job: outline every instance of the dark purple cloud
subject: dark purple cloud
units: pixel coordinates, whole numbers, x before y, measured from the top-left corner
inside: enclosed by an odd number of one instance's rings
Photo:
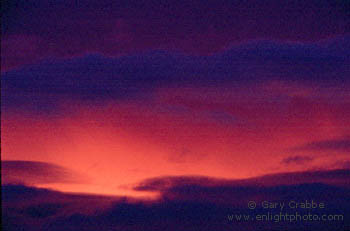
[[[335,161],[337,162],[333,165],[340,168],[349,169],[350,169],[350,160],[341,160],[339,161]]]
[[[141,184],[138,190],[157,190],[162,194],[158,200],[150,201],[137,200],[129,198],[108,198],[85,195],[75,195],[59,193],[52,191],[13,185],[3,186],[2,191],[3,197],[3,226],[10,230],[22,229],[29,230],[38,230],[39,226],[43,230],[112,230],[233,230],[241,229],[248,230],[271,230],[317,230],[324,231],[332,229],[341,230],[349,226],[350,222],[348,215],[350,211],[349,170],[338,170],[334,171],[291,173],[290,177],[300,179],[304,177],[305,181],[299,181],[290,182],[290,178],[281,175],[271,176],[272,184],[262,184],[265,177],[243,181],[233,181],[218,179],[186,176],[180,177],[168,177],[148,180]],[[263,208],[262,203],[264,201],[289,203],[291,201],[304,202],[306,201],[325,202],[325,208],[309,210],[286,208],[282,212],[305,214],[309,212],[319,215],[326,214],[343,214],[343,221],[309,222],[290,222],[286,221],[277,222],[271,221],[259,222],[253,219],[248,222],[230,220],[227,215],[238,214],[245,214],[253,217],[259,214],[274,213],[280,214],[277,210]],[[317,177],[321,179],[334,178],[343,183],[336,185],[330,185],[326,183],[317,183],[311,179]],[[254,201],[258,204],[255,210],[248,209],[246,204],[250,201]],[[101,203],[107,201],[114,203],[101,207]],[[40,195],[40,201],[32,202],[36,195]],[[285,180],[285,182],[275,181],[276,178]],[[86,203],[87,207],[80,207]],[[87,212],[87,208],[90,208],[91,212]]]
[[[295,164],[299,165],[308,164],[314,160],[314,158],[312,157],[307,156],[303,156],[295,155],[297,156],[292,156],[285,158],[281,161],[281,163],[286,165]]]
[[[342,137],[335,139],[317,141],[311,142],[301,146],[293,148],[292,150],[299,151],[303,150],[306,151],[321,151],[323,152],[328,151],[332,151],[349,152],[350,150],[350,137],[346,136],[347,137]]]
[[[49,223],[61,217],[68,218],[76,213],[80,213],[85,215],[92,214],[96,211],[108,208],[112,203],[116,203],[122,199],[120,198],[95,195],[81,194],[69,194],[51,190],[21,185],[2,185],[1,189],[2,203],[2,225],[1,223],[2,230],[24,230],[28,231],[35,230],[50,230],[43,227],[46,223]],[[55,230],[65,230],[58,226]]]
[[[307,1],[289,0],[283,2],[276,0],[269,0],[262,2],[258,0],[240,1],[224,0],[202,1],[198,0],[192,1],[177,0],[159,1],[155,0],[145,1],[113,1],[109,0],[72,2],[67,0],[51,2],[41,0],[37,1],[32,0],[28,1],[18,0],[14,1],[5,1],[2,11],[2,68],[8,69],[35,62],[46,57],[70,57],[87,53],[96,52],[106,55],[117,56],[121,54],[133,53],[145,50],[158,49],[175,50],[195,54],[206,54],[225,49],[235,43],[255,39],[274,39],[288,41],[316,41],[349,33],[349,4],[347,0],[311,0]]]
[[[87,179],[75,172],[60,166],[54,164],[42,162],[32,161],[1,161],[2,184],[18,184],[18,183],[30,185],[40,184],[55,183],[81,183],[86,182]]]
[[[264,175],[259,177],[252,178],[241,180],[228,180],[197,176],[189,177],[184,176],[182,177],[159,177],[145,180],[135,187],[135,190],[148,191],[163,191],[176,186],[197,185],[209,187],[220,185],[230,186],[254,186],[259,185],[264,186],[287,185],[292,185],[310,183],[315,183],[338,184],[345,186],[350,182],[350,170],[346,169],[339,169],[335,170],[304,171],[301,172],[281,173]]]
[[[349,45],[350,37],[342,37],[320,44],[316,43],[306,44],[288,43],[264,40],[249,42],[232,48],[224,52],[209,56],[193,56],[163,51],[153,51],[115,58],[111,58],[100,55],[88,55],[83,57],[67,59],[50,59],[35,65],[31,65],[3,73],[2,78],[2,107],[26,108],[31,110],[44,111],[57,110],[56,106],[60,101],[79,100],[99,104],[107,100],[140,99],[151,99],[155,90],[164,87],[230,87],[255,86],[260,83],[272,81],[299,82],[305,85],[316,86],[320,89],[334,87],[339,91],[346,92],[348,88],[349,58],[340,44]],[[210,112],[213,120],[232,121],[231,115],[220,113]],[[251,90],[250,95],[259,94]],[[328,97],[334,99],[333,95]]]

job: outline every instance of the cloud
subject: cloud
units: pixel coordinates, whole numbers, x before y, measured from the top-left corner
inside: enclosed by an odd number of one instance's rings
[[[288,165],[293,164],[302,165],[307,164],[313,161],[315,159],[312,157],[304,156],[300,156],[296,155],[298,156],[292,156],[285,158],[280,162],[283,164]]]
[[[3,214],[4,227],[13,230],[25,227],[30,227],[34,230],[38,227],[54,231],[71,229],[88,230],[157,230],[234,230],[241,229],[253,231],[258,226],[263,230],[279,229],[296,230],[320,230],[339,229],[350,224],[350,220],[346,216],[350,211],[350,201],[346,198],[350,198],[349,181],[342,184],[332,185],[311,180],[317,176],[322,179],[335,178],[349,180],[349,170],[336,170],[338,171],[308,172],[290,174],[290,177],[299,178],[299,181],[290,182],[290,178],[285,175],[275,176],[270,176],[271,184],[264,184],[266,177],[241,181],[188,176],[178,177],[166,177],[147,180],[140,185],[139,190],[157,190],[161,193],[159,199],[153,200],[137,200],[130,198],[115,198],[99,197],[90,195],[66,194],[22,186],[6,186],[2,187],[4,209]],[[263,201],[268,201],[287,204],[291,201],[301,202],[310,201],[325,203],[325,209],[310,210],[296,209],[285,207],[282,212],[305,214],[312,212],[316,214],[343,214],[344,221],[322,222],[278,222],[270,221],[260,222],[256,221],[244,222],[230,221],[227,215],[236,214],[245,214],[253,217],[259,214],[279,214],[280,210],[270,209],[265,209],[261,206]],[[258,204],[255,210],[247,209],[247,201],[254,201]],[[34,194],[29,192],[40,192],[40,201],[32,199]],[[284,179],[286,182],[275,181],[276,178]],[[9,200],[9,195],[16,195],[20,195]],[[104,201],[109,201],[108,206],[102,206]],[[89,207],[92,212],[86,212]],[[306,179],[302,184],[301,178]]]
[[[350,169],[350,161],[349,159],[346,159],[342,160],[338,160],[334,162],[335,163],[329,165],[330,167],[335,168]]]
[[[10,231],[19,230],[24,230],[28,231],[41,229],[44,225],[62,217],[67,218],[77,213],[85,215],[89,215],[93,214],[97,211],[108,208],[112,203],[116,203],[121,200],[121,198],[115,197],[109,197],[97,195],[81,194],[69,194],[47,189],[30,186],[26,186],[18,184],[9,184],[1,186],[2,206],[2,229]],[[58,226],[57,225],[56,230],[65,230]]]
[[[62,183],[81,183],[86,182],[86,178],[75,172],[60,166],[53,164],[44,162],[32,161],[1,161],[2,173],[2,184],[19,184],[35,185],[39,184]]]
[[[350,138],[348,137],[340,137],[340,138],[325,140],[311,142],[304,145],[292,148],[293,151],[323,151],[321,152],[328,151],[332,151],[349,152],[350,150]]]
[[[257,177],[239,180],[234,180],[196,176],[163,177],[159,177],[148,179],[142,182],[134,188],[135,190],[148,191],[157,191],[162,192],[175,187],[190,185],[196,185],[206,187],[225,186],[229,187],[234,186],[247,186],[247,187],[260,185],[261,186],[293,185],[312,183],[317,183],[332,184],[346,186],[350,181],[350,170],[346,169],[310,171],[306,171],[286,173],[282,173],[270,174]]]
[[[343,160],[345,161],[341,161],[336,164],[339,164],[341,168],[350,169],[350,160]]]
[[[54,191],[42,188],[38,188],[31,186],[27,186],[19,184],[4,184],[6,182],[3,182],[3,185],[1,192],[2,192],[2,197],[4,201],[16,201],[21,199],[30,198],[40,198],[43,200],[49,197],[53,198],[57,197],[58,192],[54,192]]]
[[[216,87],[233,88],[242,87],[248,88],[245,93],[254,97],[266,94],[266,91],[258,93],[255,88],[250,89],[246,86],[254,86],[258,83],[281,82],[298,82],[326,87],[330,84],[337,86],[346,87],[348,82],[346,77],[349,72],[348,58],[342,49],[330,45],[287,43],[264,40],[258,40],[237,45],[226,51],[209,56],[194,56],[164,51],[152,51],[112,58],[97,54],[67,59],[49,59],[38,64],[26,66],[19,69],[5,72],[2,76],[2,108],[23,108],[38,111],[57,111],[57,107],[64,102],[84,101],[98,105],[106,101],[113,100],[151,99],[155,97],[156,89],[165,88],[192,87],[201,87],[212,88]],[[224,122],[236,119],[226,113],[218,112],[210,115],[213,120]],[[294,88],[285,92],[286,96],[301,94]],[[349,37],[343,37],[345,41],[350,42]]]
[[[64,1],[49,3],[45,1],[22,1],[16,0],[5,3],[2,22],[3,28],[2,33],[3,37],[20,34],[36,36],[42,39],[38,53],[39,60],[49,56],[70,57],[93,52],[116,56],[131,52],[161,48],[175,50],[180,50],[188,53],[205,54],[216,52],[235,43],[260,38],[267,38],[286,41],[313,41],[345,34],[347,30],[347,12],[349,5],[345,0],[340,0],[333,3],[325,0],[301,2],[289,1],[283,4],[276,0],[269,0],[267,5],[255,0],[241,2],[223,1],[211,1],[204,3],[200,1],[192,1],[185,4],[181,1],[169,1],[165,5],[153,0],[144,5],[136,1],[125,1],[117,4],[110,0],[96,1],[92,1],[82,4],[75,4],[69,1]],[[1,60],[3,68],[13,68],[23,64],[23,60],[19,59],[19,63],[15,63],[16,56],[12,57],[10,52]],[[29,54],[24,63],[35,62]],[[14,42],[7,50],[17,49]],[[99,18],[92,22],[91,18]],[[260,9],[258,14],[255,9]],[[105,10],[108,5],[109,10]],[[22,43],[26,42],[23,38]]]

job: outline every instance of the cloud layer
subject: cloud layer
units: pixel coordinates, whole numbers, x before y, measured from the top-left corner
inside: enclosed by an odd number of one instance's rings
[[[341,230],[350,225],[348,215],[350,202],[349,179],[349,169],[326,172],[307,172],[285,175],[276,175],[242,181],[234,181],[186,176],[180,177],[151,179],[141,184],[137,189],[142,190],[156,190],[160,192],[160,198],[153,201],[147,201],[117,198],[71,195],[21,186],[8,185],[3,188],[3,195],[5,208],[3,217],[5,230],[13,230],[21,228],[28,230],[44,229],[55,230],[77,229],[84,230],[137,230],[223,230],[235,230],[240,227],[249,230],[256,230],[257,225],[262,230],[281,229],[294,230],[326,230],[330,228]],[[281,211],[292,214],[296,212],[303,215],[309,213],[320,215],[343,214],[343,221],[299,221],[295,222],[270,220],[271,221],[235,221],[229,217],[235,214],[244,214],[254,217],[260,214],[279,214],[280,209],[270,208],[264,208],[263,201],[286,203],[292,202],[305,203],[305,201],[321,203],[325,203],[325,208],[307,209],[286,207]],[[258,204],[255,210],[246,209],[248,201],[254,201]],[[36,198],[40,195],[41,199],[41,204],[28,203],[29,198]],[[325,183],[330,179],[338,182],[337,186]],[[95,202],[82,209],[85,201]],[[12,205],[17,205],[12,209],[5,209]],[[55,204],[50,198],[55,195]],[[292,182],[288,179],[299,179]]]
[[[347,135],[347,137],[342,137],[335,139],[317,141],[311,142],[301,146],[293,148],[293,150],[298,151],[298,150],[315,151],[319,151],[323,152],[332,151],[349,152],[350,150],[350,139]]]
[[[265,4],[258,0],[240,1],[208,1],[204,3],[200,1],[168,1],[161,3],[155,0],[145,2],[133,1],[120,1],[117,5],[114,1],[106,0],[95,2],[75,3],[64,1],[47,3],[46,1],[17,1],[5,2],[2,24],[2,69],[10,69],[25,64],[32,63],[47,57],[70,57],[93,52],[114,56],[146,50],[157,49],[177,50],[188,53],[205,54],[216,52],[224,49],[234,43],[260,38],[290,41],[315,41],[349,33],[348,24],[348,15],[349,3],[345,0],[339,0],[331,3],[326,0],[296,1],[292,0],[282,3],[277,0],[268,0]]]
[[[15,184],[36,185],[40,184],[61,183],[83,183],[87,179],[75,172],[57,165],[43,162],[33,161],[1,161],[2,184]]]
[[[116,58],[110,58],[99,55],[92,55],[64,60],[56,59],[4,73],[2,79],[2,96],[3,102],[2,107],[8,106],[34,108],[38,110],[52,110],[60,101],[77,100],[99,103],[105,100],[125,100],[145,98],[153,98],[157,89],[168,88],[187,88],[192,87],[201,88],[220,88],[224,87],[233,90],[240,87],[251,89],[245,92],[246,97],[265,97],[270,93],[256,91],[256,86],[266,86],[265,91],[275,91],[275,100],[283,100],[282,92],[286,96],[307,96],[315,98],[326,98],[330,100],[345,100],[349,97],[346,92],[349,87],[348,80],[349,70],[349,58],[344,52],[343,45],[349,46],[349,38],[345,37],[331,41],[326,44],[305,44],[264,41],[253,42],[237,46],[227,51],[211,56],[191,56],[159,51],[144,53]],[[302,87],[312,88],[313,92],[302,91],[299,87],[293,90],[292,85],[296,83]],[[282,85],[278,94],[278,86],[270,83],[285,83],[286,87]]]

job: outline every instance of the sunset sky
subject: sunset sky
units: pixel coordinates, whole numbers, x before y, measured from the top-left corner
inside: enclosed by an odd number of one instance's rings
[[[194,184],[203,187],[237,187],[242,184],[271,186],[321,183],[331,187],[347,187],[350,181],[350,6],[347,0],[317,0],[298,1],[294,0],[204,1],[108,1],[30,1],[5,1],[2,8],[1,55],[1,141],[2,185],[9,187],[45,188],[58,195],[62,192],[78,195],[95,195],[98,202],[109,201],[110,196],[158,199],[170,194],[170,198],[196,198],[196,195],[171,194],[169,187],[183,187]],[[217,189],[224,197],[230,194],[223,189]],[[350,195],[348,189],[342,195]]]

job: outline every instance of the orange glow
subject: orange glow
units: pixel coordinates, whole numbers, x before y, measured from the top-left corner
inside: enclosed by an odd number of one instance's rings
[[[161,93],[159,99],[146,105],[136,103],[111,103],[102,107],[91,108],[82,106],[75,110],[63,109],[68,111],[64,117],[55,117],[43,116],[39,119],[18,115],[10,117],[3,117],[2,124],[3,160],[25,160],[50,162],[72,170],[84,176],[87,180],[79,184],[56,183],[43,186],[65,191],[141,196],[152,196],[134,192],[131,187],[147,178],[170,175],[201,175],[225,178],[245,178],[273,172],[303,170],[319,167],[342,158],[319,155],[311,164],[303,166],[294,165],[282,166],[281,160],[289,156],[307,153],[314,157],[319,154],[305,151],[296,152],[289,149],[319,139],[328,139],[346,134],[346,129],[341,126],[341,121],[331,106],[325,103],[315,102],[299,96],[292,99],[282,112],[278,103],[265,103],[261,105],[258,100],[252,98],[248,101],[232,99],[219,105],[214,103],[206,104],[195,98],[196,90],[201,94],[200,89],[192,89],[191,93],[178,90]],[[211,118],[207,111],[225,111],[244,120],[227,124]],[[341,104],[335,109],[342,110]],[[169,111],[169,105],[175,108]]]

